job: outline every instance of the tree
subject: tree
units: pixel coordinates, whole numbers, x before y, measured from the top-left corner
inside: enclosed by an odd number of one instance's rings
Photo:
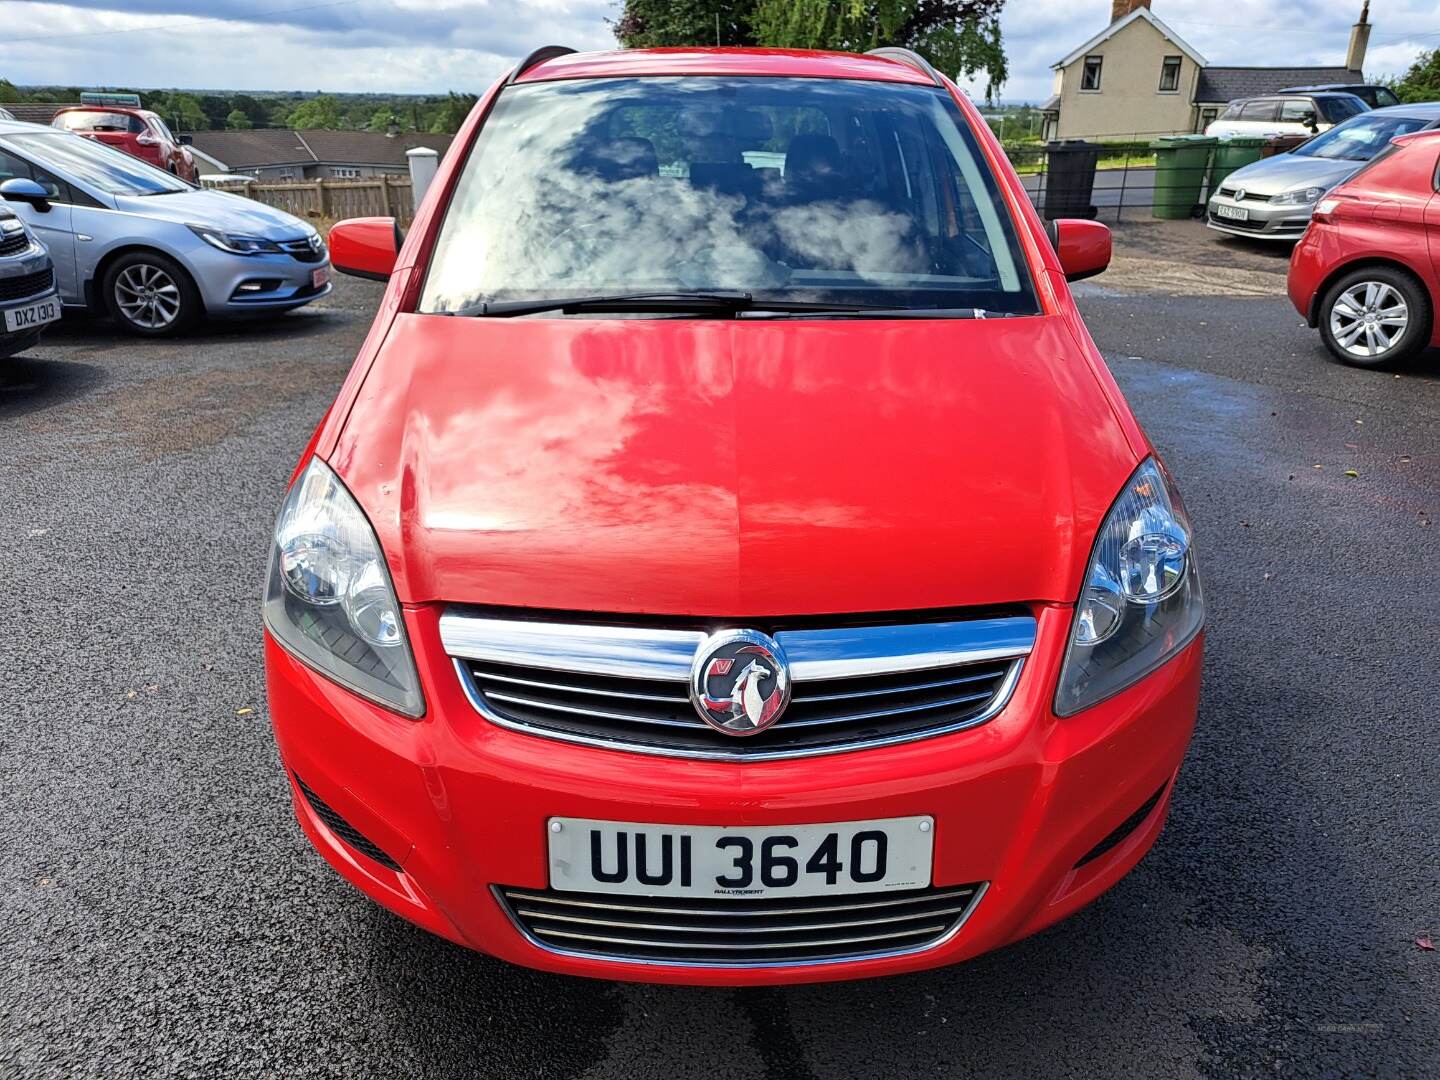
[[[1008,75],[999,22],[1004,0],[756,0],[754,22],[757,42],[769,46],[862,52],[884,45],[912,48],[949,76],[968,78],[982,71],[987,76],[986,98],[991,101]]]
[[[249,117],[241,110],[237,108],[231,111],[225,119],[225,128],[231,130],[244,130],[252,128],[253,124]]]
[[[451,91],[440,105],[429,125],[429,132],[452,134],[458,131],[478,100],[474,94],[458,94]]]
[[[211,129],[219,129],[225,127],[228,121],[228,116],[234,107],[229,98],[216,95],[203,95],[198,98],[198,103],[206,115]]]
[[[230,100],[232,108],[243,112],[250,122],[250,126],[264,125],[268,123],[269,118],[266,106],[251,96],[243,94],[235,94]]]
[[[161,113],[181,131],[209,130],[209,119],[195,96],[181,92],[172,92],[169,96],[165,113]]]
[[[337,99],[330,95],[320,95],[302,102],[287,117],[287,126],[293,129],[339,129],[342,125],[340,108]]]
[[[757,0],[626,0],[621,16],[613,25],[615,36],[624,47],[635,48],[693,45],[757,45],[752,24]]]
[[[1421,53],[1407,72],[1401,78],[1391,81],[1390,86],[1403,103],[1416,103],[1440,100],[1440,48]]]
[[[392,107],[383,106],[374,112],[366,126],[370,131],[381,132],[387,131],[392,124],[399,126],[399,120]]]
[[[9,81],[4,79],[0,79],[0,104],[9,103],[17,103],[25,101],[25,97],[14,84]]]

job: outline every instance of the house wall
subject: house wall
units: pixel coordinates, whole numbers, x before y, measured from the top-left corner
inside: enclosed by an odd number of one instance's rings
[[[1194,119],[1191,103],[1200,68],[1197,64],[1144,18],[1137,19],[1061,70],[1061,103],[1058,130],[1060,138],[1095,137],[1126,137],[1138,134],[1185,132],[1192,130]],[[1104,57],[1099,92],[1080,90],[1086,55]],[[1181,67],[1177,91],[1159,92],[1163,57],[1180,55]]]

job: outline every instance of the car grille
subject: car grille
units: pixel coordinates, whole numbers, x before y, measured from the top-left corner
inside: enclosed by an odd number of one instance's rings
[[[11,256],[27,250],[31,244],[27,235],[22,231],[17,233],[0,235],[0,257]]]
[[[48,268],[26,275],[11,277],[0,276],[0,300],[18,300],[38,295],[48,291],[53,287],[54,277],[52,268]]]
[[[313,247],[310,239],[300,239],[298,240],[287,240],[278,242],[280,248],[302,263],[316,263],[322,261],[325,256],[325,251],[323,243]]]
[[[689,698],[690,662],[705,634],[639,630],[632,641],[624,628],[600,628],[632,658],[644,659],[638,670],[612,671],[571,646],[587,628],[527,623],[523,639],[505,644],[506,623],[446,615],[441,629],[468,696],[481,714],[501,725],[548,737],[674,756],[752,760],[835,752],[896,743],[962,729],[993,717],[1008,700],[1034,636],[1034,619],[1022,617],[899,627],[861,627],[777,633],[775,638],[791,656],[794,681],[790,703],[773,727],[740,739],[720,732],[703,722]],[[837,649],[823,665],[809,669],[795,658],[813,655],[815,649]],[[889,648],[895,630],[906,631],[898,650]]]
[[[1243,199],[1236,199],[1236,195],[1238,188],[1221,185],[1218,190],[1219,195],[1239,201],[1246,202],[1268,203],[1272,197],[1266,195],[1258,194],[1247,191]]]
[[[706,899],[638,897],[500,887],[495,894],[513,921],[532,942],[548,950],[630,962],[698,966],[746,967],[848,961],[931,948],[954,935],[984,894],[983,883],[893,893],[783,899]]]

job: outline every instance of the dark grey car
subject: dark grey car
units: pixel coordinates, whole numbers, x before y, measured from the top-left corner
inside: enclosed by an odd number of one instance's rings
[[[1297,241],[1307,228],[1316,202],[1331,188],[1341,183],[1388,146],[1391,138],[1440,125],[1440,102],[1394,106],[1362,113],[1335,126],[1287,153],[1265,158],[1230,173],[1211,196],[1207,205],[1206,224],[1217,231],[1262,239]]]
[[[19,218],[0,206],[0,358],[9,357],[31,346],[37,341],[44,326],[58,319],[61,312],[52,263],[48,253]]]

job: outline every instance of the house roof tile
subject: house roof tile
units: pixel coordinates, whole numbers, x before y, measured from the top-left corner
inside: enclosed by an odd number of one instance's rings
[[[254,129],[238,131],[199,131],[193,133],[194,147],[229,168],[241,170],[270,166],[299,165],[374,165],[404,167],[407,163],[406,151],[418,147],[427,147],[443,154],[453,139],[451,135],[404,132],[393,137],[381,132],[316,130],[296,131],[285,129]]]
[[[1195,103],[1222,104],[1240,98],[1274,93],[1286,87],[1334,83],[1364,83],[1363,73],[1339,66],[1329,67],[1237,67],[1207,66],[1201,71],[1194,96]]]

